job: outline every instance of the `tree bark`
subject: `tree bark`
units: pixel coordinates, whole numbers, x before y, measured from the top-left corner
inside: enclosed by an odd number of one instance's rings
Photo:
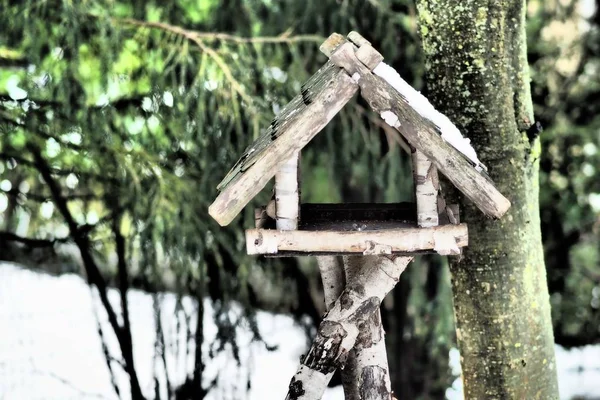
[[[355,345],[350,352],[346,365],[342,372],[342,379],[344,390],[345,400],[389,400],[391,396],[391,386],[384,331],[381,318],[381,312],[378,308],[362,325]],[[369,268],[368,262],[376,264],[385,263],[386,259],[379,257],[343,256],[343,262],[347,283],[355,281],[365,268]]]
[[[533,117],[526,54],[525,1],[495,2],[472,0],[458,2],[447,0],[417,0],[419,26],[424,48],[429,98],[436,107],[447,115],[463,132],[468,133],[478,154],[500,191],[509,198],[513,206],[501,220],[489,220],[470,203],[461,201],[461,219],[469,225],[469,245],[462,258],[453,260],[451,266],[457,337],[462,360],[465,397],[469,399],[558,399],[557,382],[549,301],[541,239],[538,196],[539,138],[527,137],[525,130],[534,123]]]
[[[349,351],[353,348],[359,335],[359,327],[364,325],[373,313],[379,309],[382,300],[397,283],[401,274],[412,259],[411,257],[381,256],[377,257],[369,257],[362,272],[353,282],[349,282],[341,294],[327,313],[320,325],[313,343],[306,356],[302,359],[301,364],[297,372],[291,380],[286,400],[316,400],[321,398],[328,383],[336,368],[343,368],[347,359]]]

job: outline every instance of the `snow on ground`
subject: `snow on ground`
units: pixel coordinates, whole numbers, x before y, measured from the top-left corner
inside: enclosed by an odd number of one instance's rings
[[[96,297],[80,277],[73,275],[55,277],[31,271],[10,263],[0,263],[0,400],[115,399],[98,334],[96,315],[97,311],[112,354],[118,355],[117,344]],[[295,371],[300,355],[307,349],[303,331],[287,316],[258,312],[257,318],[260,331],[269,345],[279,345],[278,351],[268,352],[261,343],[252,343],[249,328],[238,329],[241,367],[234,360],[229,350],[207,361],[205,382],[209,382],[218,375],[218,385],[209,396],[209,400],[266,399],[280,399],[285,397],[288,382]],[[165,393],[162,363],[154,359],[155,331],[155,315],[152,295],[133,289],[129,297],[134,343],[134,356],[143,391],[150,397],[154,391],[153,370],[157,369]],[[567,351],[557,346],[557,359],[561,388],[561,399],[569,399],[575,395],[600,396],[600,346]],[[176,321],[184,321],[183,310],[176,311],[176,297],[171,294],[161,294],[162,321],[168,348],[167,368],[171,381],[180,383],[192,369],[193,359],[186,355],[185,329],[177,329]],[[204,333],[207,340],[202,349],[208,360],[209,345],[217,331],[212,319],[213,308],[209,301],[205,301]],[[194,328],[194,301],[185,297],[182,308],[191,316],[189,323]],[[114,367],[123,393],[123,398],[127,400],[127,376]],[[331,400],[344,398],[340,387],[327,390],[324,399]],[[461,397],[460,379],[448,391],[448,399],[456,399]],[[111,290],[111,299],[116,305],[118,301],[117,293]],[[246,393],[246,383],[249,375],[251,384],[250,392]],[[458,361],[458,352],[454,351],[450,359]]]

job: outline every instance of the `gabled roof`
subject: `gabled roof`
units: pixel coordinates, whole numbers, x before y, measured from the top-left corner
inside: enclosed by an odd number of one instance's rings
[[[360,88],[361,95],[369,104],[389,125],[398,130],[413,147],[424,153],[445,176],[486,215],[499,218],[509,209],[510,203],[495,187],[492,181],[479,171],[485,168],[479,161],[468,141],[448,119],[433,108],[425,97],[406,84],[394,70],[382,62],[383,58],[364,38],[354,32],[348,35],[350,41],[335,33],[320,47],[331,59],[302,86],[301,93],[288,103],[256,142],[247,148],[240,159],[217,187],[220,193],[209,209],[210,215],[222,225],[227,225],[235,218],[254,196],[260,192],[285,161],[306,146],[315,135],[323,129]]]

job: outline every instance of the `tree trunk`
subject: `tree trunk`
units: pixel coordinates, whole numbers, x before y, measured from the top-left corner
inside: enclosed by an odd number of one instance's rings
[[[449,0],[417,0],[417,6],[426,64],[429,99],[469,137],[500,191],[512,201],[512,209],[499,221],[490,220],[464,200],[461,205],[461,219],[469,225],[469,245],[461,259],[453,260],[451,270],[458,343],[462,358],[465,397],[469,399],[552,399],[558,397],[550,308],[541,240],[538,198],[539,138],[526,132],[533,122],[526,49],[525,21],[525,1],[492,2],[479,0],[457,2]]]

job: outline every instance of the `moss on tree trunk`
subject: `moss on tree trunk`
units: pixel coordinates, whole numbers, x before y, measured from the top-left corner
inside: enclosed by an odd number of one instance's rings
[[[525,133],[533,119],[526,54],[525,1],[441,0],[421,0],[417,2],[420,32],[424,46],[429,99],[468,135],[501,192],[511,200],[513,208],[499,221],[489,220],[470,204],[463,200],[461,217],[469,224],[469,244],[462,259],[453,261],[451,267],[454,304],[459,348],[461,355],[466,399],[555,399],[558,394],[549,300],[541,239],[538,198],[539,139]]]

